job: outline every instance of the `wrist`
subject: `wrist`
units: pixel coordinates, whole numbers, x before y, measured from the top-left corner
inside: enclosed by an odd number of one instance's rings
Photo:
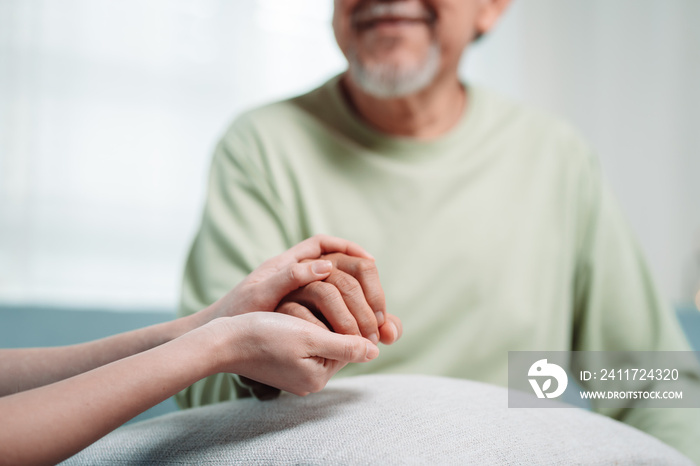
[[[166,323],[166,332],[165,330],[166,341],[170,341],[178,338],[192,330],[197,327],[196,323],[195,314],[192,315],[184,316],[173,320]]]
[[[203,326],[218,318],[226,317],[230,314],[225,311],[226,304],[226,298],[229,296],[227,295],[218,300],[197,312],[188,316],[189,320],[188,325],[190,326],[190,330]]]
[[[242,349],[241,345],[243,329],[237,323],[235,318],[229,317],[222,317],[213,320],[189,333],[193,337],[192,344],[197,347],[193,350],[200,355],[203,365],[209,371],[208,375],[225,372],[236,373],[237,369],[241,363]]]
[[[201,328],[199,328],[186,333],[172,341],[169,345],[174,350],[171,354],[177,354],[179,362],[188,368],[187,371],[194,381],[219,373],[218,369],[217,346],[213,339],[208,336],[209,332],[205,331]]]

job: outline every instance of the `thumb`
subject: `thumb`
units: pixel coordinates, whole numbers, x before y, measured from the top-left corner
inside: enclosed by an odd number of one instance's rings
[[[328,277],[333,267],[332,262],[327,260],[316,260],[311,262],[299,263],[294,263],[282,269],[268,279],[269,289],[273,290],[280,300],[289,293],[299,288],[312,282],[322,280]]]
[[[379,351],[378,347],[368,340],[359,336],[338,334],[317,328],[317,334],[314,338],[315,356],[345,362],[367,362],[375,358],[379,355]]]

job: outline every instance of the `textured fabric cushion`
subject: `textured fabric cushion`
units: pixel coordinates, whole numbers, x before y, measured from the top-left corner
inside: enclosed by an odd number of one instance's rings
[[[322,392],[302,398],[285,393],[277,400],[264,402],[248,399],[197,408],[122,427],[69,460],[66,464],[304,464],[658,464],[680,465],[692,463],[678,452],[646,434],[608,418],[579,409],[523,409],[507,408],[507,389],[470,381],[424,376],[373,375],[334,380]]]

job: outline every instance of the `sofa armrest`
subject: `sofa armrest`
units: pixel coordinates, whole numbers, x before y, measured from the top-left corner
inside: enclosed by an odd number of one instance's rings
[[[428,376],[398,375],[372,375],[334,380],[321,392],[303,398],[285,393],[278,399],[266,402],[246,399],[182,411],[121,428],[69,459],[65,464],[275,464],[504,464],[692,464],[686,457],[651,436],[608,418],[580,409],[508,409],[507,389],[476,382]]]

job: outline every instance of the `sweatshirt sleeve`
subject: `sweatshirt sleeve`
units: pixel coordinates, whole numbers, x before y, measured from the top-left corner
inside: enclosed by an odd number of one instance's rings
[[[573,342],[574,350],[583,351],[692,351],[671,307],[660,295],[641,250],[611,193],[601,180],[600,170],[591,156],[582,190],[582,242],[574,282],[575,325]],[[637,408],[603,409],[593,403],[594,410],[617,419],[646,432],[673,446],[700,464],[700,417],[694,408]],[[700,391],[700,376],[697,364],[686,364],[681,370],[680,378],[685,381],[684,389],[692,396],[697,396]],[[586,389],[611,389],[608,381],[604,387],[601,382],[591,382]],[[674,389],[656,382],[649,390]]]
[[[207,195],[200,227],[189,253],[184,273],[178,316],[189,315],[209,305],[224,295],[265,260],[284,251],[294,244],[290,239],[286,228],[285,213],[278,195],[268,177],[261,144],[250,122],[244,118],[235,122],[216,148],[210,170]],[[198,406],[228,400],[246,394],[232,374],[217,374],[198,382],[176,395],[176,402],[183,408]]]

